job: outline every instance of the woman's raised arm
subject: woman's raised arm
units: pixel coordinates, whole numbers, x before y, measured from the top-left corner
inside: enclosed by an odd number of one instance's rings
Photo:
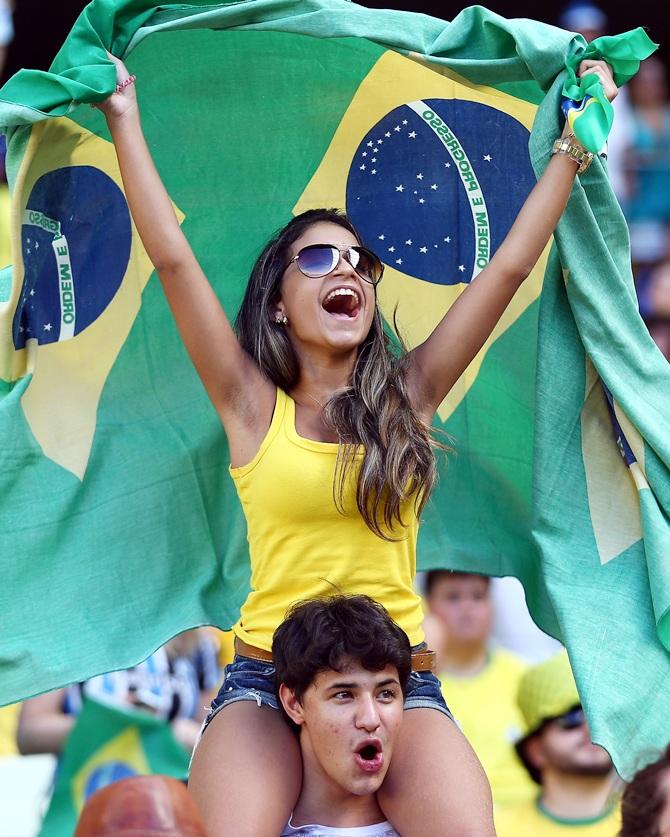
[[[439,405],[489,337],[520,285],[529,275],[549,240],[567,203],[579,164],[562,152],[553,156],[541,177],[529,195],[505,239],[489,263],[464,291],[442,319],[428,338],[411,352],[408,381],[413,407],[429,423]],[[618,94],[609,66],[603,61],[586,60],[580,65],[579,74],[597,73],[609,100]]]
[[[184,344],[212,402],[229,432],[241,421],[253,425],[258,420],[263,431],[267,428],[274,404],[275,389],[241,347],[226,315],[181,229],[168,194],[155,167],[142,132],[136,96],[131,77],[121,61],[110,55],[117,69],[118,91],[98,106],[104,113],[114,142],[126,196],[134,222],[149,257],[156,269]]]

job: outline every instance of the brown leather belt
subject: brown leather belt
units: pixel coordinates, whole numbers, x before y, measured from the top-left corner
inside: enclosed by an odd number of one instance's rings
[[[270,652],[248,644],[236,636],[234,640],[234,649],[236,654],[259,661],[271,663],[274,661]],[[427,671],[432,673],[435,669],[436,661],[436,652],[425,649],[412,651],[411,659],[412,663],[412,671],[419,672]]]

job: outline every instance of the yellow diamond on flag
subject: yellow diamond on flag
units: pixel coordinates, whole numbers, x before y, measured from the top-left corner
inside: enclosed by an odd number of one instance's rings
[[[422,343],[466,287],[486,265],[504,237],[535,180],[528,157],[527,140],[537,109],[535,105],[488,87],[474,85],[447,71],[389,51],[383,54],[359,86],[315,174],[294,207],[294,214],[313,208],[333,206],[345,207],[368,246],[377,251],[387,267],[378,291],[380,305],[387,322],[396,317],[402,337],[410,348]],[[461,401],[476,378],[487,351],[540,294],[550,243],[525,283],[521,287],[488,340],[439,408],[439,417],[445,422]]]
[[[102,389],[140,309],[142,293],[153,269],[129,215],[113,144],[64,117],[34,124],[16,180],[14,194],[22,197],[13,204],[12,227],[14,263],[10,297],[0,304],[0,378],[10,382],[31,375],[20,401],[27,421],[45,455],[81,479],[86,471],[96,425],[96,415]],[[181,224],[185,216],[174,207]]]

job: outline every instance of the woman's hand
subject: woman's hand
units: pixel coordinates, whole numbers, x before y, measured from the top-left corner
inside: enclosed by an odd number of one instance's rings
[[[580,78],[590,74],[597,75],[601,83],[607,98],[611,103],[618,93],[618,88],[614,82],[612,70],[609,64],[602,60],[586,59],[579,64],[577,74]]]
[[[102,111],[108,120],[122,117],[129,112],[137,108],[137,100],[134,85],[132,82],[121,87],[131,76],[123,62],[108,52],[107,55],[116,68],[117,90],[105,100],[94,106]]]

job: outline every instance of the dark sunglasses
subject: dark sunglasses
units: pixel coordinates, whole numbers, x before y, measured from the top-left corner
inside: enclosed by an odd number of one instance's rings
[[[585,723],[585,716],[582,708],[578,707],[571,710],[564,714],[553,719],[553,723],[560,729],[566,731],[575,729],[581,726]]]
[[[309,278],[320,278],[325,276],[335,269],[339,263],[341,257],[344,257],[362,279],[376,286],[382,278],[384,267],[381,261],[373,252],[362,246],[353,246],[341,248],[330,244],[313,244],[303,248],[288,262],[287,267],[294,262],[302,273]]]

